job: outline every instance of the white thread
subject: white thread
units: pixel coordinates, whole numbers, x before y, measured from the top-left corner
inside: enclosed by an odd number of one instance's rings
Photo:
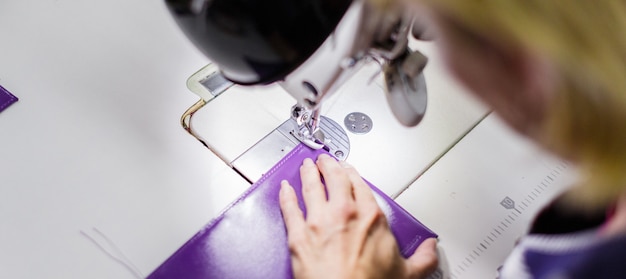
[[[107,249],[97,240],[92,236],[85,232],[81,230],[80,233],[97,247],[101,251],[110,258],[115,261],[121,265],[127,270],[136,278],[140,279],[145,278],[140,271],[110,239],[96,228],[92,228],[94,234],[104,240],[109,247],[109,249]]]

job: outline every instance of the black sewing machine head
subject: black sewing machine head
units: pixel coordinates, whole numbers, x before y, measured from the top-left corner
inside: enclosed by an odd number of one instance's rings
[[[394,1],[355,0],[164,0],[182,30],[208,58],[219,67],[221,74],[227,79],[235,83],[245,85],[279,83],[298,103],[291,109],[301,117],[308,116],[301,123],[310,132],[302,137],[315,141],[324,140],[316,136],[320,104],[349,78],[363,63],[374,62],[379,64],[384,75],[388,101],[395,116],[404,125],[413,126],[420,122],[426,110],[426,88],[422,71],[428,59],[419,52],[408,49],[408,38],[414,17]],[[303,110],[312,111],[302,114]]]
[[[184,32],[207,57],[218,65],[226,78],[238,84],[266,84],[281,80],[305,61],[316,51],[333,31],[351,4],[352,0],[266,0],[260,1],[246,0],[165,0],[177,22]]]

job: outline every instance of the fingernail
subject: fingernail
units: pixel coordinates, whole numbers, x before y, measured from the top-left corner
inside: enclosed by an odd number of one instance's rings
[[[330,156],[324,153],[322,154],[320,154],[317,159],[318,162],[322,160],[325,160],[331,158]]]
[[[289,183],[285,180],[282,180],[280,184],[280,188],[279,195],[283,195],[286,190],[287,190],[286,187],[289,187]]]
[[[313,160],[310,158],[305,158],[303,162],[303,166],[313,166],[314,164]]]

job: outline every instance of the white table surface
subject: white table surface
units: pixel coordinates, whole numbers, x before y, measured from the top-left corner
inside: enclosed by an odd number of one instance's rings
[[[95,227],[109,237],[146,276],[248,186],[244,181],[183,131],[179,124],[180,114],[197,99],[185,87],[186,77],[207,63],[207,59],[196,50],[174,23],[162,1],[3,0],[0,4],[0,84],[21,99],[0,114],[0,278],[133,278],[131,274],[104,254],[79,231],[92,234]]]
[[[107,244],[93,229],[104,232],[145,277],[248,186],[244,180],[182,130],[179,124],[180,114],[198,99],[185,88],[186,77],[209,62],[193,46],[176,26],[161,1],[4,0],[0,5],[0,84],[21,99],[0,114],[0,278],[133,278],[133,274],[98,248],[83,232],[97,239],[97,243]],[[446,235],[445,221],[422,207],[427,202],[428,185],[447,183],[447,166],[453,163],[436,164],[397,199],[414,214]],[[493,151],[504,161],[492,160],[491,164],[501,165],[527,155],[507,152],[510,147],[503,146],[498,150],[474,140],[469,149]],[[496,131],[487,137],[497,139],[500,133],[511,133],[491,123],[484,131]],[[441,159],[469,156],[476,156],[457,152]],[[482,174],[492,169],[487,161],[482,163]],[[452,243],[461,239],[443,240],[441,244]],[[432,194],[442,202],[448,197]]]

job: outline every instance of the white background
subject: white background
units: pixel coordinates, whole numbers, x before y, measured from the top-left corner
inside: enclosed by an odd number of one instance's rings
[[[91,234],[93,226],[108,236],[146,276],[240,193],[248,185],[221,162],[207,153],[201,145],[183,131],[179,124],[179,117],[197,98],[184,87],[187,77],[208,62],[182,34],[165,8],[163,1],[131,0],[92,1],[64,0],[3,0],[0,4],[0,84],[21,99],[0,114],[0,278],[132,278],[132,274],[110,259],[81,234],[81,230]]]

